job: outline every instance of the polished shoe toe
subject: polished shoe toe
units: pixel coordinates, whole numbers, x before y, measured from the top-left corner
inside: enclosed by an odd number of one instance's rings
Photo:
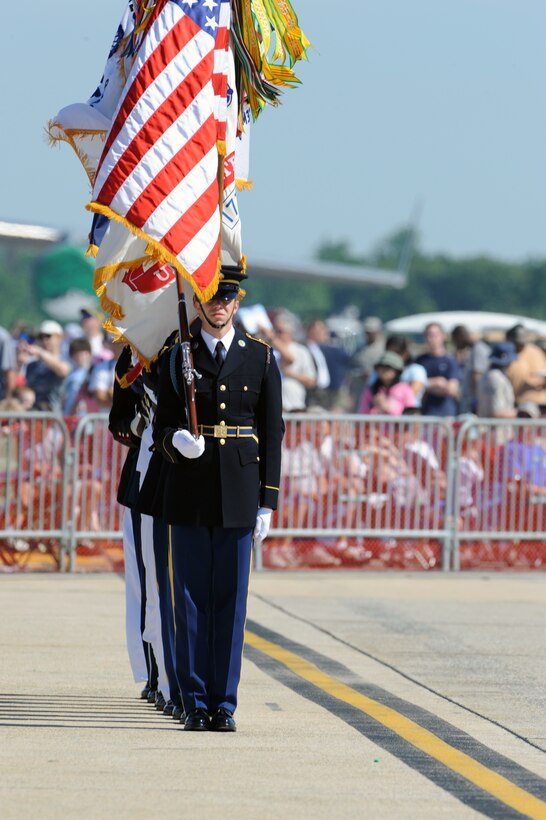
[[[236,732],[236,723],[231,712],[227,709],[220,707],[211,719],[210,726],[210,731],[229,732]]]
[[[165,704],[163,710],[163,714],[170,717],[173,715],[173,711],[175,707],[175,705],[172,700],[168,700]]]
[[[142,690],[140,694],[140,698],[146,701],[151,690],[150,685],[146,685]]]
[[[178,705],[175,705],[172,713],[172,717],[174,720],[178,720],[183,723],[185,719],[185,715],[184,711],[182,707]]]
[[[155,704],[157,695],[157,691],[152,689],[150,689],[147,698],[147,702],[151,704]]]
[[[155,703],[155,708],[159,711],[163,711],[165,707],[166,703],[166,701],[164,697],[161,692],[158,692]]]
[[[208,731],[210,724],[210,718],[204,709],[197,709],[189,712],[187,715],[184,722],[184,730],[193,731]]]

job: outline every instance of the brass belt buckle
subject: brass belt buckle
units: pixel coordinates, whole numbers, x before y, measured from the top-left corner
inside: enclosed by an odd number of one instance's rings
[[[214,437],[217,438],[226,438],[228,433],[228,429],[226,425],[214,425]]]

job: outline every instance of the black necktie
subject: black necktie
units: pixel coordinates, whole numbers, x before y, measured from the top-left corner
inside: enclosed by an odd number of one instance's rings
[[[224,361],[226,352],[223,343],[219,340],[216,345],[215,352],[215,359],[220,369]]]

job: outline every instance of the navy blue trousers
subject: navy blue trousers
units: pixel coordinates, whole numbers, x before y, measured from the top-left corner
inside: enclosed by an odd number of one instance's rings
[[[252,528],[219,528],[170,526],[171,538],[170,549],[174,604],[176,673],[186,713],[200,707],[212,713],[221,706],[234,713],[237,705],[237,690],[240,679],[251,559]]]
[[[169,527],[161,518],[154,518],[153,525],[153,543],[159,599],[161,622],[161,632],[165,669],[169,684],[171,699],[177,706],[181,706],[182,702],[175,669],[174,622],[169,565]]]

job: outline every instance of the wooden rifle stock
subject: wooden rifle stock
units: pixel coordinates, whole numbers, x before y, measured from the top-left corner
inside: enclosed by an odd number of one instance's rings
[[[178,295],[178,311],[180,342],[181,361],[188,429],[196,439],[199,435],[196,408],[195,393],[195,382],[196,374],[193,365],[193,359],[191,351],[190,339],[191,339],[188,320],[186,302],[183,286],[179,274],[176,272],[176,276]]]

